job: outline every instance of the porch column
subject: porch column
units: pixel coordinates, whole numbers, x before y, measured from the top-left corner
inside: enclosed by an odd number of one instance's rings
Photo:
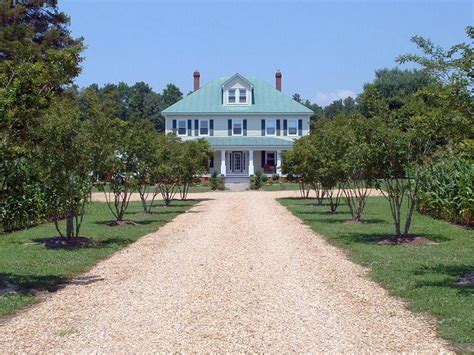
[[[277,164],[276,170],[277,174],[280,170],[281,173],[281,150],[277,150],[276,153],[276,166]]]
[[[253,150],[249,150],[248,165],[248,171],[249,175],[254,175],[254,152]]]
[[[225,176],[226,174],[226,157],[225,150],[221,150],[221,175]]]

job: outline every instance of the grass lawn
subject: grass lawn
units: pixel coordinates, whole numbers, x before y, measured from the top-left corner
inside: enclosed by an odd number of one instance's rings
[[[272,191],[291,190],[299,190],[299,185],[296,183],[292,183],[288,182],[282,183],[275,182],[272,184],[265,184],[262,188],[263,191]]]
[[[27,290],[53,290],[55,285],[64,282],[67,278],[90,269],[94,264],[136,240],[140,237],[157,230],[161,226],[179,214],[184,212],[198,201],[173,201],[171,207],[165,208],[161,201],[156,202],[155,210],[161,213],[150,215],[141,214],[141,202],[131,202],[126,217],[139,223],[134,226],[109,227],[103,223],[113,218],[105,203],[91,203],[88,207],[81,230],[81,234],[100,242],[97,246],[77,249],[48,249],[38,242],[45,238],[55,236],[57,232],[51,223],[8,234],[0,234],[0,285],[11,284],[24,288],[27,292],[0,296],[0,315],[6,315],[18,309],[35,301],[34,293]]]
[[[401,297],[408,301],[409,307],[415,311],[428,312],[437,317],[439,330],[442,336],[461,346],[474,343],[474,288],[458,286],[454,284],[461,276],[474,271],[474,232],[448,223],[415,213],[412,232],[426,237],[439,244],[424,246],[391,246],[374,243],[378,239],[394,233],[388,203],[383,197],[370,197],[363,217],[367,223],[361,224],[347,224],[343,222],[351,218],[347,205],[342,205],[335,215],[326,213],[328,205],[319,206],[312,200],[284,198],[279,201],[314,230],[321,234],[334,245],[348,250],[352,260],[369,268],[371,277],[389,290],[393,295]]]
[[[208,192],[212,191],[208,183],[203,183],[201,184],[195,184],[191,185],[189,189],[189,193],[195,193]],[[92,190],[92,192],[102,192],[96,187],[95,186]],[[151,192],[155,190],[155,188],[151,186],[146,189]],[[176,196],[177,198],[179,197],[179,193],[177,190]]]

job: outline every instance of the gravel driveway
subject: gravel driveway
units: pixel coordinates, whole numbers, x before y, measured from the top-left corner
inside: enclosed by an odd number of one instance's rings
[[[0,328],[0,350],[5,353],[29,351],[60,352],[229,352],[358,352],[407,351],[446,352],[449,346],[435,334],[433,321],[409,312],[402,302],[388,296],[385,290],[367,279],[363,268],[348,261],[343,252],[329,245],[274,200],[278,193],[259,192],[199,194],[209,198],[164,226],[158,232],[148,235],[112,257],[102,262],[78,279],[78,284],[68,286],[4,323]]]

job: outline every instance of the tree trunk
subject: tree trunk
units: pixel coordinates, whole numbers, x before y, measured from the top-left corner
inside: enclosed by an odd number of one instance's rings
[[[74,237],[74,215],[72,211],[71,211],[66,220],[66,237],[69,239]]]

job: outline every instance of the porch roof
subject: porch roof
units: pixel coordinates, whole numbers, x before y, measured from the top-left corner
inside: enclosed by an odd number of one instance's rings
[[[291,149],[293,146],[293,141],[274,137],[260,137],[238,136],[221,137],[217,137],[211,136],[213,137],[201,137],[206,139],[213,148],[238,148],[255,149],[264,148],[287,149]]]

